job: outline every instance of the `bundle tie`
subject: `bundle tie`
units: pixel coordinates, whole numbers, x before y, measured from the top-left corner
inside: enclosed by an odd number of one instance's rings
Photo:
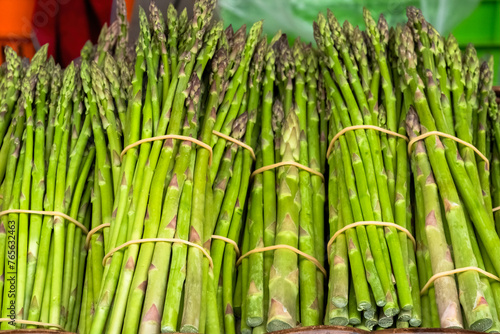
[[[0,323],[3,322],[12,322],[20,324],[31,325],[42,327],[54,327],[62,331],[65,331],[63,327],[61,325],[48,323],[42,322],[33,321],[20,319],[0,318]]]
[[[265,171],[273,169],[278,167],[290,165],[288,166],[294,166],[300,169],[301,169],[318,176],[325,182],[325,178],[324,178],[323,174],[308,167],[299,163],[292,161],[283,161],[285,162],[281,162],[259,168],[256,170],[251,174],[251,178],[252,178],[256,175]]]
[[[354,125],[356,126],[351,126],[344,128],[335,135],[331,141],[327,150],[326,157],[328,158],[330,155],[333,148],[333,145],[340,137],[341,136],[347,132],[354,130],[370,129],[385,133],[391,135],[399,137],[406,140],[407,141],[409,141],[408,137],[393,131],[376,126],[372,125]]]
[[[479,151],[475,146],[461,139],[456,137],[449,134],[438,131],[430,131],[416,137],[411,140],[408,144],[408,153],[411,154],[411,150],[414,143],[430,136],[435,135],[447,138],[466,146],[474,151],[481,159],[485,161],[486,165],[489,170],[489,161],[486,156]]]
[[[116,252],[133,244],[139,244],[151,242],[161,242],[178,243],[182,243],[199,249],[205,256],[208,260],[211,268],[213,268],[213,261],[211,257],[207,251],[201,246],[183,239],[173,238],[147,238],[145,239],[131,240],[113,249],[105,255],[102,261],[102,265],[105,266],[106,260],[110,257]]]
[[[235,250],[238,257],[241,255],[240,250],[236,242],[233,240],[229,238],[223,236],[217,235],[212,235],[211,238],[220,240],[232,245]]]
[[[172,135],[165,135],[142,139],[133,143],[129,145],[124,148],[120,155],[122,159],[127,151],[144,143],[151,142],[159,140],[172,139],[177,139],[185,141],[189,141],[194,143],[206,149],[210,152],[209,165],[213,164],[212,163],[212,158],[213,152],[211,146],[199,140],[192,137],[170,134]]]
[[[357,222],[347,225],[336,231],[329,241],[327,245],[327,250],[329,254],[330,248],[337,237],[341,234],[345,232],[345,231],[354,227],[361,226],[372,225],[376,226],[393,227],[398,230],[404,232],[412,242],[415,250],[416,248],[416,241],[412,234],[411,234],[409,230],[397,224],[388,222],[368,221],[360,221],[362,222]]]
[[[301,256],[305,258],[311,262],[322,272],[325,277],[327,276],[327,271],[316,258],[303,252],[296,248],[292,246],[286,245],[272,245],[274,246],[269,246],[255,249],[251,250],[244,254],[237,260],[236,265],[237,266],[241,265],[242,260],[252,254],[273,250],[282,249],[286,249],[292,251]]]
[[[1,211],[0,213],[0,217],[5,215],[12,214],[17,214],[21,213],[26,214],[36,214],[40,215],[49,216],[61,217],[71,222],[79,228],[86,234],[90,233],[89,232],[87,228],[82,224],[75,219],[61,212],[53,211],[41,211],[33,210],[13,209],[7,209],[9,210]]]
[[[480,268],[472,266],[467,267],[459,268],[452,270],[446,271],[438,273],[432,276],[420,291],[420,295],[423,295],[435,280],[443,277],[452,275],[468,271],[475,271],[497,281],[500,281],[500,278]]]
[[[243,142],[215,130],[213,130],[212,133],[217,136],[226,140],[232,142],[249,151],[254,161],[256,160],[256,156],[252,147],[248,145]]]
[[[85,242],[86,248],[87,249],[89,249],[89,245],[91,240],[91,238],[95,233],[104,228],[109,227],[110,227],[110,223],[105,223],[100,225],[99,225],[88,232],[86,239],[86,244]]]

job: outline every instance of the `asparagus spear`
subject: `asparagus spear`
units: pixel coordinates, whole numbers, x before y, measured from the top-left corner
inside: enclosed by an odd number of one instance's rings
[[[34,162],[32,188],[31,191],[32,198],[30,207],[34,210],[42,210],[43,206],[43,198],[45,191],[45,184],[44,180],[45,174],[45,158],[44,160],[45,151],[44,147],[45,141],[44,135],[45,129],[45,101],[47,93],[47,73],[43,64],[40,68],[36,89],[36,97],[35,101],[36,109],[36,116],[32,115],[35,124],[34,141],[35,148],[33,162]],[[33,256],[28,257],[27,264],[26,294],[24,304],[25,305],[23,318],[26,318],[29,307],[33,287],[36,264],[38,252],[38,247],[40,232],[42,221],[42,216],[34,215],[30,217],[29,229],[28,252]]]
[[[236,251],[232,245],[226,245],[224,253],[222,287],[225,292],[222,297],[222,304],[224,312],[224,320],[225,330],[233,333],[235,320],[234,315],[234,301],[231,293],[231,288],[225,289],[224,288],[234,285],[234,266],[236,259]],[[242,228],[243,210],[246,207],[248,187],[251,171],[249,167],[253,162],[249,152],[246,149],[243,153],[242,183],[240,187],[231,221],[231,225],[227,236],[232,240],[236,242]],[[258,127],[254,126],[257,121],[255,112],[251,111],[251,116],[247,127],[246,140],[253,147],[257,147]],[[242,270],[242,295],[246,296],[248,292],[248,270],[249,258],[243,259]],[[248,314],[246,310],[246,303],[243,303],[241,312],[243,321],[240,329],[244,332],[249,330],[247,323]],[[245,225],[245,232],[241,251],[245,253],[249,250],[249,236],[248,225]],[[256,331],[263,330],[264,324],[255,328]],[[264,304],[264,314],[266,314],[267,307]],[[258,149],[256,153],[260,154]],[[251,208],[251,202],[248,207]]]
[[[279,249],[274,252],[273,263],[269,280],[269,315],[266,329],[270,331],[295,327],[297,315],[296,302],[298,291],[298,278],[297,255],[288,249]],[[286,244],[294,247],[298,247],[298,231],[300,204],[298,167],[290,166],[285,166],[279,180],[276,237],[275,244]],[[299,157],[299,127],[298,120],[295,110],[291,110],[286,117],[283,130],[280,152],[283,157],[283,161],[297,161]]]
[[[3,201],[1,206],[2,210],[8,209],[12,200],[14,185],[14,180],[17,167],[19,163],[20,152],[22,144],[21,139],[24,131],[25,123],[24,124],[25,116],[24,108],[23,108],[20,103],[16,107],[16,111],[13,119],[12,126],[15,130],[12,134],[9,147],[9,153],[8,160],[6,164],[6,178],[2,185]],[[7,215],[4,215],[1,219],[0,224],[4,231],[0,235],[0,259],[1,271],[4,277],[7,277],[6,273],[7,273],[9,261],[8,255],[9,249],[7,248],[8,242],[8,236],[6,232],[12,228],[9,224],[9,220]],[[3,288],[0,297],[3,301],[4,296]],[[4,286],[4,279],[1,279],[2,285],[2,289]],[[20,182],[18,178],[16,182]]]
[[[62,314],[63,318],[63,322],[68,330],[72,329],[74,325],[72,320],[76,299],[79,295],[77,289],[77,285],[81,248],[80,250],[81,233],[81,229],[78,229],[74,224],[70,223],[67,230],[66,238],[68,241],[66,244],[63,283],[62,307],[64,311]],[[69,211],[69,215],[74,218],[85,223],[84,221],[86,214],[86,207],[90,198],[90,192],[92,188],[88,186],[88,178],[90,170],[93,165],[95,154],[95,148],[91,146],[85,156],[80,172],[80,176],[77,182],[74,192],[74,198]]]
[[[6,251],[4,263],[5,267],[4,272],[8,273],[5,277],[5,281],[9,283],[9,289],[4,289],[3,294],[2,317],[16,317],[16,311],[15,307],[16,303],[17,293],[10,293],[11,281],[14,281],[16,277],[17,267],[17,245],[18,244],[15,239],[14,242],[9,245]],[[18,163],[15,169],[16,180],[13,185],[12,190],[12,199],[9,206],[9,209],[14,209],[19,207],[19,200],[21,189],[23,170],[25,159],[26,144],[23,140],[22,146],[16,154],[19,154]],[[19,233],[19,219],[18,214],[8,214],[9,223],[8,228],[11,236],[18,237]],[[1,327],[2,330],[12,329],[16,328],[15,323],[11,322],[2,322]]]
[[[2,182],[4,178],[6,170],[6,157],[9,151],[9,146],[11,137],[9,134],[9,126],[14,115],[14,107],[20,92],[20,82],[22,74],[21,67],[21,60],[11,47],[5,47],[5,58],[7,66],[4,80],[1,81],[4,82],[4,95],[2,98],[3,102],[0,106],[0,155],[2,163],[0,163],[0,182]]]
[[[293,56],[295,60],[296,75],[295,80],[295,95],[294,100],[296,107],[296,113],[299,120],[299,138],[300,150],[299,163],[309,166],[308,137],[307,100],[307,91],[305,86],[306,74],[307,69],[301,64],[306,61],[301,39],[296,39],[293,49]],[[314,257],[316,255],[315,250],[315,242],[313,212],[313,202],[311,190],[311,176],[309,172],[302,170],[299,173],[299,183],[301,203],[299,224],[300,228],[299,249]],[[301,305],[301,322],[306,326],[318,325],[320,321],[319,307],[315,303],[318,299],[318,288],[315,282],[311,284],[311,277],[315,277],[317,269],[312,262],[302,257],[299,261],[299,278],[301,283],[299,285]]]
[[[262,252],[249,255],[249,261],[248,292],[246,297],[247,325],[251,327],[256,327],[261,325],[264,320],[264,278],[263,267],[264,255]],[[251,210],[248,217],[247,222],[249,233],[249,246],[252,250],[264,247],[263,242],[263,201],[263,197],[262,174],[257,174],[254,179],[250,197],[251,204]],[[260,154],[257,163],[257,168],[263,165]]]
[[[326,123],[326,120],[319,120],[325,117],[324,110],[318,110],[321,106],[318,104],[316,91],[317,89],[317,78],[318,66],[316,57],[312,49],[309,49],[308,57],[307,90],[308,102],[307,107],[308,129],[307,133],[309,146],[309,164],[312,169],[321,172],[325,169],[325,160],[321,160],[322,151],[321,144],[321,122]],[[313,211],[312,216],[314,227],[314,232],[315,256],[322,265],[325,263],[324,230],[325,186],[321,178],[317,175],[311,175],[313,202]],[[319,312],[320,316],[324,313],[323,309],[324,301],[324,277],[320,270],[316,268],[317,274],[317,279]],[[327,138],[324,138],[325,143]]]
[[[274,146],[277,134],[273,131],[273,117],[277,116],[273,112],[274,87],[275,79],[275,52],[272,44],[267,47],[264,58],[265,66],[262,88],[261,132],[261,140],[262,164],[265,166],[271,165],[278,161],[278,156],[275,156]],[[263,202],[263,241],[265,247],[273,245],[275,241],[276,215],[276,171],[273,169],[262,172]],[[273,257],[272,252],[265,252],[263,269],[264,273],[264,301],[267,301],[269,297],[269,278]],[[264,304],[265,323],[267,324],[268,305]],[[277,121],[274,125],[278,125],[281,122]],[[283,118],[283,114],[277,117]]]
[[[368,220],[380,220],[384,215],[384,221],[393,221],[393,215],[387,185],[387,175],[383,172],[384,168],[380,151],[380,144],[378,136],[374,130],[367,130],[366,134],[362,129],[356,131],[363,140],[358,139],[363,163],[366,173],[366,177],[370,191],[359,191],[363,196],[368,193],[371,198],[371,209],[367,205],[363,206],[363,219],[356,219],[357,221]],[[334,72],[339,81],[339,87],[345,97],[346,104],[353,125],[360,125],[366,122],[371,123],[366,102],[363,102],[364,94],[359,86],[352,86],[360,89],[354,89],[356,97],[362,99],[361,111],[358,107],[353,93],[344,74],[336,52],[328,38],[323,37],[328,36],[330,29],[323,16],[319,14],[318,21],[315,25],[315,36],[320,48],[326,51],[332,60]],[[401,247],[395,228],[385,228],[385,236],[390,250],[394,273],[399,286],[398,292],[402,309],[412,309],[409,286],[401,252]],[[376,258],[375,263],[379,268],[376,272],[383,277],[370,276],[377,303],[383,306],[388,302],[384,298],[390,295],[390,288],[386,270],[383,257],[378,257],[379,252],[374,250],[373,254]],[[342,120],[345,126],[351,126],[351,121],[346,114]],[[348,61],[347,70],[352,74],[354,70],[349,62],[350,58],[344,57],[344,61]],[[371,247],[376,247],[380,243],[370,241]],[[382,278],[384,289],[380,288]],[[332,24],[332,17],[328,23]],[[366,200],[360,202],[366,204]]]
[[[34,122],[35,116],[33,113],[33,105],[34,95],[40,67],[46,59],[47,47],[43,47],[40,51],[38,51],[31,64],[22,83],[21,94],[22,103],[24,103],[24,107],[26,114],[26,126],[23,141],[26,146],[26,155],[24,164],[20,198],[19,201],[19,208],[23,210],[30,210],[31,186],[31,176],[32,162],[34,150]],[[18,246],[17,257],[18,257],[17,278],[16,276],[18,286],[22,287],[26,287],[27,275],[27,268],[28,236],[29,238],[28,227],[30,218],[28,214],[19,214]],[[25,315],[24,307],[25,299],[30,298],[25,295],[26,291],[25,288],[21,288],[16,291],[16,318],[23,318]]]

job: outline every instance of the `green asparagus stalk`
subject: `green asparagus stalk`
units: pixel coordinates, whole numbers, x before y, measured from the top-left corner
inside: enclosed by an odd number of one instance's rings
[[[254,327],[260,326],[264,320],[264,278],[263,267],[264,255],[262,252],[249,255],[249,275],[248,279],[249,283],[246,300],[247,320],[247,326]],[[254,179],[250,197],[251,207],[247,221],[249,233],[249,246],[252,250],[264,247],[263,242],[263,197],[262,174],[257,174]],[[257,168],[262,166],[262,161],[257,161]]]
[[[26,126],[23,141],[26,146],[26,155],[24,164],[20,198],[19,201],[19,208],[23,210],[30,210],[31,186],[31,178],[32,162],[34,150],[34,130],[35,116],[33,112],[33,103],[38,71],[46,58],[47,47],[43,47],[36,55],[31,64],[22,83],[21,94],[22,103],[24,103],[24,107],[26,114]],[[19,214],[19,225],[17,245],[18,249],[16,254],[18,258],[17,277],[17,284],[21,287],[26,287],[27,279],[27,263],[29,228],[30,215],[26,214]],[[29,298],[26,294],[26,288],[21,288],[16,291],[16,318],[24,318],[25,314],[24,300]],[[31,279],[27,286],[31,289]]]
[[[297,315],[296,302],[298,291],[298,276],[297,255],[288,249],[279,249],[274,252],[273,263],[269,280],[269,316],[266,328],[270,331],[295,327]],[[298,167],[290,166],[285,166],[279,181],[276,235],[275,244],[286,244],[294,247],[298,247],[298,233],[300,204]],[[295,111],[291,110],[285,118],[280,152],[283,157],[283,161],[297,161],[299,157],[299,122]]]
[[[317,77],[318,67],[317,60],[312,50],[309,50],[308,59],[309,64],[307,76],[308,96],[307,112],[308,124],[309,161],[310,167],[319,172],[323,172],[325,168],[325,160],[321,160],[321,122],[327,122],[319,119],[324,117],[323,110],[318,110],[319,105],[317,99]],[[315,249],[315,256],[322,265],[325,263],[324,230],[325,189],[324,183],[320,177],[316,175],[311,175],[313,199],[313,211],[312,216],[314,225]],[[318,304],[320,317],[323,313],[324,298],[324,275],[317,269]]]
[[[307,92],[305,78],[307,69],[302,64],[305,60],[305,51],[299,38],[295,43],[293,49],[293,54],[295,61],[296,72],[295,83],[295,97],[296,113],[299,120],[299,136],[300,152],[299,163],[309,166],[309,148],[308,135]],[[315,243],[315,223],[313,219],[313,200],[311,190],[312,186],[310,173],[301,169],[299,172],[299,183],[301,203],[299,224],[300,228],[299,249],[309,255],[316,256]],[[310,326],[319,324],[320,320],[319,308],[315,303],[318,299],[318,287],[316,283],[310,284],[311,277],[315,277],[317,269],[312,262],[302,257],[299,261],[299,277],[300,281],[299,288],[300,289],[301,323],[305,326]]]
[[[16,279],[17,265],[18,261],[16,256],[18,244],[15,239],[7,248],[4,261],[5,267],[4,272],[8,273],[5,277],[5,282],[8,282],[9,289],[4,289],[3,294],[2,317],[17,318],[15,306],[16,304],[17,293],[9,293],[12,282]],[[19,159],[15,172],[16,178],[12,188],[12,199],[9,206],[9,209],[13,209],[19,207],[19,200],[21,189],[23,170],[25,159],[25,143],[23,140],[22,148],[20,148]],[[11,236],[18,237],[19,233],[19,219],[18,214],[9,214],[8,217],[9,220],[8,227]],[[13,322],[2,322],[0,327],[2,330],[15,329],[17,325]]]
[[[37,149],[34,150],[34,164],[33,177],[31,207],[34,210],[42,210],[43,197],[45,188],[44,179],[45,172],[44,149],[44,145],[45,141],[44,136],[45,112],[45,99],[47,92],[47,73],[42,65],[38,77],[35,102],[36,108],[36,115],[34,118],[35,125],[34,144]],[[40,216],[32,215],[30,219],[28,247],[28,252],[33,257],[28,257],[27,268],[26,292],[24,305],[28,306],[30,300],[33,286],[36,263],[38,251],[38,244],[42,220]],[[25,307],[23,317],[24,319],[27,315],[28,307]]]

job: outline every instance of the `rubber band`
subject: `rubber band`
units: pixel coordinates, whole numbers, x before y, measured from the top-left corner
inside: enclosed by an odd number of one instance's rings
[[[413,244],[416,250],[416,241],[410,231],[403,227],[397,224],[388,222],[368,221],[360,221],[362,222],[357,222],[347,225],[336,231],[329,241],[327,245],[327,250],[329,254],[330,248],[337,237],[341,234],[345,232],[345,231],[354,227],[361,226],[371,225],[378,226],[393,227],[405,233],[409,237]]]
[[[240,250],[236,242],[233,240],[229,238],[223,237],[225,236],[216,235],[212,235],[211,238],[213,239],[217,239],[223,241],[232,245],[235,250],[238,257],[241,255]]]
[[[435,135],[442,137],[444,137],[452,140],[470,148],[479,156],[484,160],[489,170],[489,161],[484,154],[481,153],[476,147],[469,143],[461,139],[443,132],[435,131],[431,131],[426,133],[425,133],[414,138],[408,143],[408,153],[411,154],[411,150],[414,143],[430,136]]]
[[[324,178],[323,174],[299,163],[292,161],[284,161],[286,162],[281,162],[259,168],[256,170],[250,175],[252,179],[255,175],[263,172],[269,170],[279,167],[288,165],[297,167],[304,170],[308,172],[316,175],[322,178],[323,182],[325,182],[325,178]]]
[[[107,223],[99,225],[88,232],[86,239],[86,244],[85,242],[86,248],[87,250],[89,247],[90,242],[91,238],[93,235],[94,234],[100,230],[107,227],[110,227],[110,223]]]
[[[467,267],[459,268],[452,270],[446,271],[438,273],[432,276],[420,291],[420,295],[423,295],[435,280],[443,277],[452,275],[468,271],[475,271],[497,281],[500,281],[500,278],[480,268],[472,266]]]
[[[355,126],[351,126],[344,128],[335,135],[331,141],[327,150],[326,158],[327,156],[327,159],[330,155],[333,148],[333,144],[338,140],[338,138],[347,132],[354,130],[369,129],[375,130],[381,132],[391,135],[399,137],[406,140],[407,141],[409,141],[408,137],[405,136],[396,132],[379,127],[371,125],[357,125]]]
[[[211,268],[213,268],[213,261],[208,252],[201,246],[197,244],[190,242],[186,240],[175,238],[147,238],[145,239],[131,240],[113,249],[105,255],[102,261],[103,266],[105,266],[106,260],[110,257],[116,252],[133,244],[139,244],[151,242],[164,242],[177,243],[181,243],[197,248],[202,251],[202,252],[208,260]]]
[[[249,151],[254,161],[256,160],[256,156],[252,147],[248,145],[243,142],[215,130],[213,130],[212,133],[217,136],[226,140],[232,142]]]
[[[493,212],[499,211],[500,210],[500,206],[493,208],[492,211]]]
[[[294,247],[287,245],[272,245],[274,246],[269,246],[255,249],[251,250],[244,254],[237,260],[236,265],[237,266],[241,265],[242,260],[252,254],[273,250],[282,249],[286,249],[292,251],[301,256],[305,258],[311,262],[322,272],[325,277],[327,276],[326,270],[316,258],[305,253]]]
[[[213,152],[211,146],[203,142],[192,137],[186,136],[176,135],[170,134],[172,135],[165,135],[148,138],[142,139],[127,146],[123,150],[120,155],[122,159],[127,151],[135,147],[147,142],[151,142],[159,140],[172,139],[177,139],[192,142],[206,149],[210,152],[209,164],[212,165],[212,158]]]
[[[28,214],[35,214],[48,216],[52,216],[61,217],[71,222],[79,228],[86,234],[90,233],[89,232],[87,228],[82,224],[75,219],[61,212],[53,211],[44,211],[30,210],[14,209],[11,209],[0,212],[0,217],[9,214],[21,213]]]
[[[12,322],[20,324],[31,325],[42,327],[53,327],[57,328],[62,331],[66,331],[63,329],[65,328],[60,325],[42,322],[33,321],[20,319],[0,318],[0,323],[3,322]]]

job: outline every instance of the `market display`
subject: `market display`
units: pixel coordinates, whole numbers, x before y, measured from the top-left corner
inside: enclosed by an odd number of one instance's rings
[[[130,44],[125,1],[117,1],[117,20],[102,29],[97,45],[85,44],[78,59],[63,70],[48,57],[46,45],[30,60],[21,58],[7,46],[0,70],[0,329],[46,328],[79,333],[262,333],[318,325],[349,326],[367,330],[414,327],[468,329],[483,332],[500,332],[500,237],[500,116],[493,87],[493,60],[480,60],[472,44],[462,51],[453,36],[442,37],[414,6],[407,9],[408,22],[390,27],[382,14],[376,21],[367,9],[362,13],[366,28],[338,22],[333,10],[319,15],[313,26],[316,45],[288,39],[286,34],[262,35],[263,21],[236,29],[217,19],[215,0],[197,0],[192,18],[170,6],[165,17],[153,2],[139,13],[140,36]]]

